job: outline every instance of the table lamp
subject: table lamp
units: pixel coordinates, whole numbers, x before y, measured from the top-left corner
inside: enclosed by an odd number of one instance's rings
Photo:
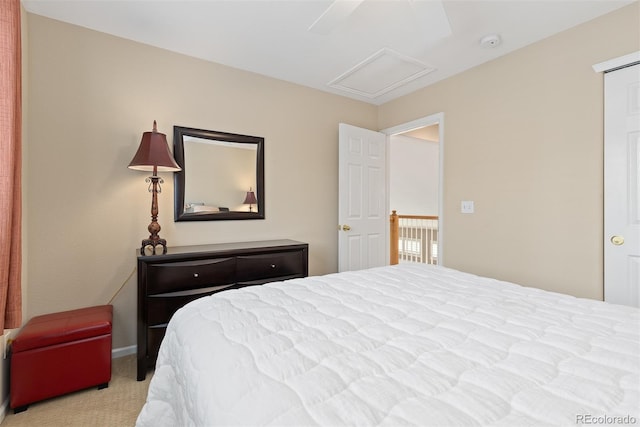
[[[161,188],[160,184],[164,183],[163,179],[158,176],[158,172],[173,172],[181,170],[170,151],[168,145],[165,134],[157,132],[157,125],[154,119],[152,132],[144,132],[142,138],[140,145],[133,159],[127,167],[131,169],[152,172],[152,176],[146,178],[145,182],[149,183],[149,190],[152,194],[151,213],[151,222],[148,228],[150,235],[148,239],[142,239],[141,254],[144,254],[146,246],[152,246],[154,255],[156,252],[156,246],[160,245],[163,246],[163,254],[167,252],[166,240],[159,237],[161,227],[157,221],[158,211],[158,207],[157,194],[161,192]]]

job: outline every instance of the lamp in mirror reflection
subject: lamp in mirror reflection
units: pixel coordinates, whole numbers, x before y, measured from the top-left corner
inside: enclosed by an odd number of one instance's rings
[[[148,228],[150,234],[149,238],[142,240],[141,249],[141,254],[144,255],[146,246],[151,246],[153,255],[156,253],[156,246],[160,245],[163,246],[163,254],[167,252],[166,240],[159,237],[161,228],[157,220],[159,211],[158,206],[157,194],[161,192],[161,188],[160,184],[164,183],[163,179],[158,176],[158,172],[173,172],[181,170],[170,151],[168,145],[165,134],[157,132],[157,125],[154,119],[152,132],[144,132],[139,146],[137,152],[128,166],[131,169],[152,172],[152,175],[145,180],[149,185],[148,191],[152,193],[151,214],[151,222]]]
[[[257,200],[254,192],[250,186],[250,189],[246,194],[243,204],[249,204],[249,212],[252,212],[252,205],[257,203]]]

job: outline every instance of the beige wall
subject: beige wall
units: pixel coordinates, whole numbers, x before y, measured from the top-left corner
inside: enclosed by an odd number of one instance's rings
[[[640,50],[639,9],[637,3],[587,23],[379,107],[379,128],[387,128],[438,112],[444,112],[444,255],[446,266],[582,297],[601,299],[603,292],[603,76],[592,71],[593,64]],[[475,214],[460,214],[460,200],[475,200]]]
[[[310,274],[322,274],[337,270],[337,131],[339,121],[374,129],[377,125],[377,110],[374,106],[162,50],[37,16],[28,13],[29,60],[28,136],[25,140],[25,161],[28,165],[25,219],[29,229],[26,259],[29,280],[24,283],[28,294],[26,319],[38,314],[109,302],[121,285],[125,285],[114,301],[114,348],[135,345],[136,293],[135,250],[148,235],[146,228],[150,221],[150,199],[144,173],[127,169],[144,131],[151,130],[153,119],[172,142],[172,125],[176,125],[265,137],[266,220],[247,221],[173,222],[173,181],[168,173],[159,199],[161,234],[171,246],[280,238],[290,238],[310,243]]]

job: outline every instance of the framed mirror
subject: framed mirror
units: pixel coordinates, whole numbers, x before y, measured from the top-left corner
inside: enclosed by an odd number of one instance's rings
[[[177,163],[183,169],[174,175],[175,191],[175,221],[231,220],[254,219],[265,219],[264,196],[264,138],[184,127],[174,126],[174,155]]]

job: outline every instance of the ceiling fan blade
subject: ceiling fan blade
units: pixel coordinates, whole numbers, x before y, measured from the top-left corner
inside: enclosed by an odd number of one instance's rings
[[[323,13],[308,29],[308,31],[318,34],[327,35],[347,18],[364,0],[335,0]]]

